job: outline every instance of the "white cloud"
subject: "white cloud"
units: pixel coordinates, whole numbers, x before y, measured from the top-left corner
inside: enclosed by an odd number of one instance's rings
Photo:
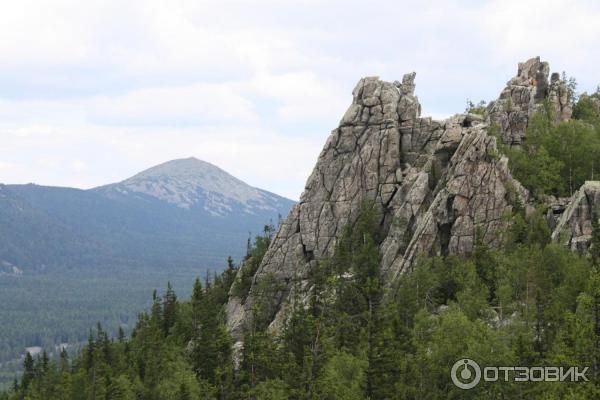
[[[19,167],[15,164],[14,163],[0,162],[0,173],[7,173],[13,171]]]
[[[278,75],[266,74],[259,75],[246,85],[248,92],[278,100],[280,104],[277,110],[277,116],[287,122],[292,123],[299,120],[328,118],[335,114],[339,115],[349,103],[349,96],[340,88],[332,82],[322,80],[310,71],[298,71]]]
[[[423,115],[446,116],[462,110],[466,99],[493,99],[516,70],[516,63],[537,55],[550,62],[553,70],[565,70],[578,78],[582,89],[593,90],[600,79],[597,74],[600,6],[594,1],[433,1],[381,1],[367,5],[356,0],[319,1],[315,0],[280,1],[136,0],[129,1],[21,0],[0,3],[0,181],[92,186],[119,180],[157,163],[179,157],[196,156],[212,162],[253,184],[297,199],[330,129],[335,127],[349,103],[353,87],[361,76],[378,75],[387,80],[400,79],[405,72],[417,71],[417,92],[423,104]]]
[[[83,172],[87,170],[87,163],[81,160],[75,160],[71,162],[71,169],[76,172]]]
[[[89,118],[100,123],[153,125],[160,124],[206,124],[218,121],[233,121],[254,122],[259,119],[253,109],[253,104],[238,93],[232,85],[224,84],[193,84],[183,87],[151,88],[133,91],[124,95],[110,97],[106,96],[91,100],[88,109]]]

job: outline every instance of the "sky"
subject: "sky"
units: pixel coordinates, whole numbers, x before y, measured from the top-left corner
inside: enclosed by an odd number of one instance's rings
[[[0,0],[0,183],[27,183],[88,188],[119,181],[154,165],[176,158],[196,157],[212,163],[252,185],[297,200],[329,134],[352,101],[352,90],[362,76],[378,76],[385,80],[400,80],[405,72],[417,71],[416,88],[425,116],[441,118],[463,111],[467,100],[493,100],[516,71],[518,62],[538,55],[550,63],[551,70],[577,77],[579,91],[593,91],[600,82],[600,23],[600,1],[456,1],[250,0],[86,1]]]

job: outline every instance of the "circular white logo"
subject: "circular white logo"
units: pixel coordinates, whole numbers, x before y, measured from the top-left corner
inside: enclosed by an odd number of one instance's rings
[[[461,359],[456,362],[453,366],[451,370],[451,378],[454,385],[460,388],[465,390],[473,388],[480,382],[481,376],[481,370],[478,364],[474,361],[470,359]]]

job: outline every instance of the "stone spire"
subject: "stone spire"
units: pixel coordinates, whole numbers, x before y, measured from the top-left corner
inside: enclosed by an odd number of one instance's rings
[[[548,63],[540,61],[539,56],[518,64],[517,76],[508,81],[507,85],[501,93],[499,98],[488,105],[486,112],[486,117],[489,124],[496,124],[500,129],[504,143],[513,146],[519,146],[524,140],[529,119],[533,114],[541,110],[544,106],[545,101],[547,101],[557,122],[570,119],[572,111],[567,83],[561,79],[559,73],[553,73],[549,81],[550,68]]]

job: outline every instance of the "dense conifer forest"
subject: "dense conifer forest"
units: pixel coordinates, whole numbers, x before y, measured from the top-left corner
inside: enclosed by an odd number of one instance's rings
[[[191,300],[180,301],[169,284],[161,297],[154,292],[151,311],[141,314],[131,337],[110,337],[100,324],[91,333],[85,348],[77,355],[64,352],[55,360],[44,354],[36,358],[26,356],[23,375],[2,399],[316,399],[595,398],[600,390],[594,379],[587,383],[483,383],[468,393],[451,385],[448,373],[453,362],[466,356],[491,365],[588,365],[594,378],[600,371],[600,275],[598,261],[583,257],[549,241],[549,232],[537,214],[527,217],[519,213],[508,217],[516,219],[502,251],[492,251],[479,243],[471,257],[424,258],[396,286],[387,286],[379,268],[378,242],[380,238],[377,213],[367,204],[353,229],[347,229],[332,258],[321,261],[310,278],[310,303],[296,303],[281,335],[273,336],[267,328],[271,289],[267,284],[261,289],[265,302],[254,305],[252,323],[245,328],[243,349],[236,349],[224,325],[224,308],[231,286],[243,296],[243,281],[236,281],[237,268],[231,262],[223,274],[195,281]],[[267,228],[250,249],[244,268],[257,263],[265,252],[273,228]],[[595,231],[595,240],[599,240],[600,231]]]

